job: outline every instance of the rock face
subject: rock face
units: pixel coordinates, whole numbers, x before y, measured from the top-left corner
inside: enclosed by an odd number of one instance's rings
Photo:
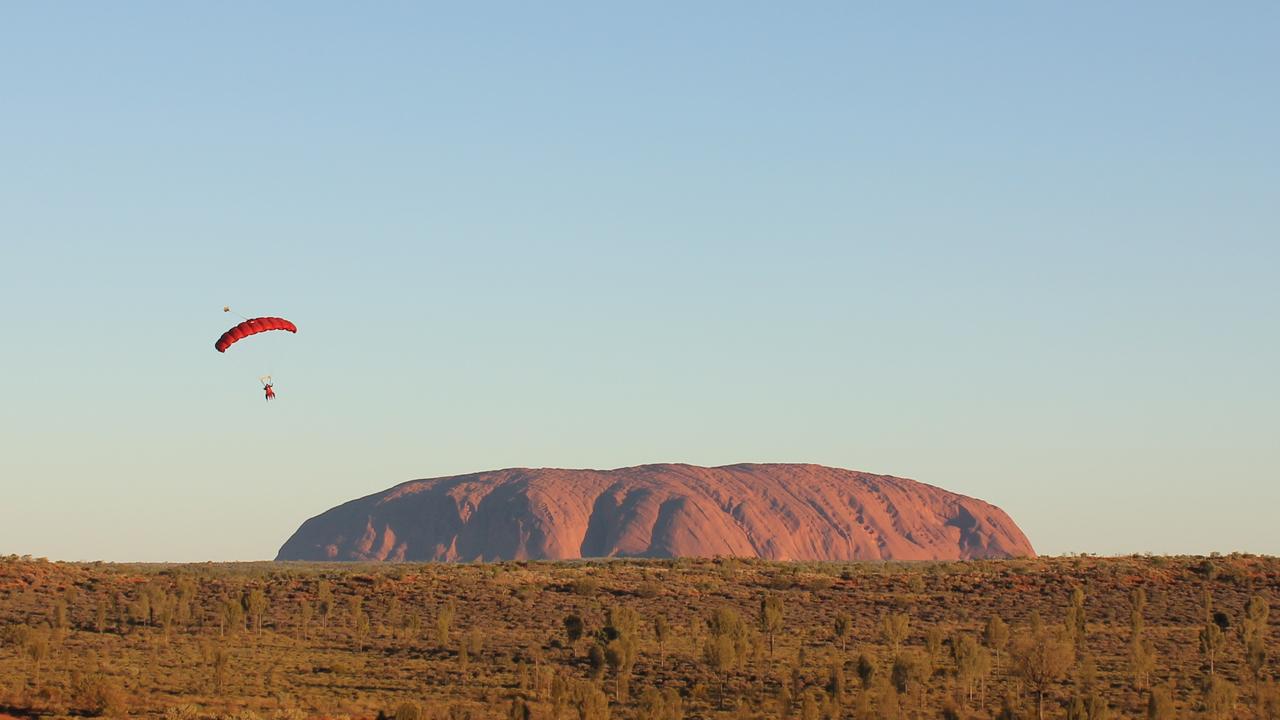
[[[510,469],[406,482],[381,493],[350,501],[306,521],[280,549],[277,560],[442,561],[564,559],[587,557],[677,557],[737,556],[784,560],[957,559],[1035,556],[1031,544],[1008,516],[994,505],[911,480],[805,464],[742,464],[711,468],[663,463],[612,470]]]

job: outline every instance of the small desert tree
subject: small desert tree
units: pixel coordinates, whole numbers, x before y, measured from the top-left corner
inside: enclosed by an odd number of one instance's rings
[[[223,599],[220,620],[220,634],[225,633],[234,636],[244,629],[244,612],[242,604],[239,599],[228,597]]]
[[[1268,658],[1267,627],[1269,615],[1269,606],[1265,598],[1254,595],[1247,604],[1242,628],[1244,661],[1254,680],[1254,703],[1260,708],[1261,703],[1260,698],[1261,683],[1264,677]]]
[[[179,625],[187,626],[191,624],[193,612],[192,607],[196,596],[197,582],[193,577],[183,575],[176,580],[176,588],[177,592],[174,619]]]
[[[358,593],[348,596],[348,622],[350,629],[354,631],[359,623],[360,619],[366,615],[363,610],[364,600],[364,596]]]
[[[532,710],[527,701],[519,697],[517,697],[512,700],[507,716],[509,720],[531,720],[533,716]]]
[[[583,636],[585,632],[585,624],[581,616],[574,614],[569,614],[563,619],[563,623],[569,647],[572,652],[576,653],[576,646],[578,642]]]
[[[818,720],[821,716],[821,699],[816,690],[804,693],[801,703],[801,712],[800,716],[801,720]]]
[[[681,720],[683,716],[683,701],[677,691],[673,688],[668,688],[662,691],[650,686],[644,691],[639,700],[636,717],[640,720]]]
[[[1280,685],[1273,680],[1260,687],[1256,705],[1256,716],[1268,720],[1280,720]]]
[[[556,719],[562,717],[567,710],[572,697],[572,688],[569,682],[563,675],[556,673],[552,679],[550,689],[551,718]]]
[[[107,621],[109,601],[105,595],[99,594],[96,599],[94,628],[96,632],[101,634],[105,632]]]
[[[589,645],[587,654],[588,666],[590,670],[589,675],[590,679],[597,681],[602,680],[607,665],[607,661],[603,647],[597,643],[593,643]]]
[[[833,627],[835,638],[841,643],[841,653],[847,652],[847,641],[852,633],[852,620],[849,614],[843,611],[836,614]]]
[[[249,590],[245,595],[243,601],[243,606],[256,633],[261,633],[263,617],[268,607],[268,601],[262,588],[255,587]]]
[[[1203,689],[1202,700],[1206,716],[1215,720],[1235,717],[1234,712],[1238,694],[1235,686],[1224,678],[1216,675],[1211,675],[1205,684]]]
[[[1148,697],[1145,717],[1149,720],[1175,720],[1176,713],[1171,692],[1168,687],[1153,687]]]
[[[70,624],[69,619],[69,607],[66,599],[64,597],[55,599],[50,609],[49,618],[49,622],[55,633],[60,635],[64,633],[68,630]]]
[[[1147,602],[1145,591],[1140,587],[1133,590],[1130,594],[1130,640],[1128,653],[1129,669],[1134,681],[1135,688],[1141,689],[1147,686],[1155,666],[1156,653],[1153,642],[1142,637],[1145,625],[1144,613]]]
[[[771,660],[773,656],[775,634],[782,630],[784,619],[784,609],[782,597],[775,593],[768,593],[761,598],[758,622],[760,632],[768,638],[769,656]]]
[[[721,607],[714,611],[707,620],[708,636],[703,645],[703,656],[708,666],[720,676],[719,706],[722,710],[728,675],[739,663],[746,650],[746,629],[737,611],[729,607]]]
[[[1215,660],[1224,642],[1224,636],[1220,627],[1212,619],[1208,619],[1204,623],[1199,633],[1200,650],[1209,664],[1210,676],[1215,675]]]
[[[450,628],[456,613],[457,606],[455,600],[451,599],[444,603],[440,608],[436,616],[436,639],[439,646],[443,648],[449,644]]]
[[[307,599],[303,598],[299,602],[298,640],[305,641],[309,639],[309,635],[313,612],[312,605]]]
[[[129,612],[132,623],[136,625],[150,626],[151,616],[150,596],[143,591],[129,606]]]
[[[661,670],[665,665],[665,647],[670,638],[671,629],[669,624],[665,615],[660,614],[654,620],[653,627],[656,641],[659,648],[659,666]]]
[[[838,655],[833,652],[829,660],[827,690],[830,704],[833,710],[833,715],[838,716],[846,701],[846,693],[847,683],[844,668],[843,654]]]
[[[1066,720],[1109,720],[1112,716],[1110,707],[1102,697],[1094,694],[1087,695],[1076,695],[1071,701],[1067,709]]]
[[[1156,654],[1154,644],[1150,640],[1135,637],[1130,643],[1128,658],[1130,673],[1134,680],[1135,688],[1142,689],[1148,686],[1151,673],[1155,670]]]
[[[385,624],[388,631],[391,635],[392,639],[396,639],[398,632],[403,629],[404,617],[403,605],[399,597],[394,594],[389,600],[384,618]]]
[[[23,651],[31,664],[31,674],[34,687],[39,688],[42,667],[49,655],[50,643],[50,633],[47,625],[41,623],[23,633]]]
[[[859,679],[861,686],[864,690],[871,688],[876,674],[876,666],[872,658],[864,652],[859,654],[855,666],[855,672]]]
[[[1063,677],[1072,664],[1074,653],[1070,640],[1042,629],[1038,632],[1031,632],[1019,638],[1012,651],[1013,669],[1017,676],[1027,683],[1036,696],[1037,718],[1044,719],[1044,698],[1053,684]]]
[[[478,628],[473,628],[468,631],[459,633],[457,640],[457,659],[459,670],[465,673],[469,667],[473,658],[479,660],[484,644],[484,636]]]
[[[991,670],[991,653],[977,642],[971,634],[964,634],[957,637],[953,642],[953,648],[955,657],[957,678],[965,688],[967,700],[972,703],[975,685],[983,684],[986,676]]]
[[[898,694],[908,699],[912,706],[919,706],[921,694],[925,684],[931,673],[930,665],[926,656],[916,651],[912,651],[894,656],[889,677]]]
[[[910,618],[906,613],[894,613],[883,616],[882,621],[881,634],[886,643],[890,645],[894,656],[898,655],[902,643],[906,638],[909,632]]]
[[[1065,622],[1067,637],[1072,643],[1078,656],[1085,652],[1086,619],[1084,606],[1085,596],[1083,589],[1078,586],[1073,588]]]
[[[120,634],[124,634],[128,632],[129,628],[129,604],[125,596],[121,593],[117,593],[112,596],[112,613],[116,630]]]
[[[230,667],[231,659],[231,655],[228,649],[224,645],[219,645],[212,649],[210,660],[212,667],[212,680],[216,692],[219,696],[225,691],[227,678]]]
[[[422,720],[423,714],[421,707],[415,703],[411,702],[403,702],[396,708],[395,712],[392,716],[393,720]]]
[[[935,626],[927,628],[925,635],[925,646],[929,661],[932,666],[936,666],[942,654],[942,648],[944,641],[944,636],[942,630]]]
[[[352,638],[357,650],[363,652],[369,637],[371,629],[368,614],[363,611],[361,607],[353,606],[352,611]]]
[[[119,680],[98,672],[82,673],[73,673],[71,684],[71,699],[73,705],[89,715],[100,717],[122,718],[127,716],[127,697]]]
[[[1008,645],[1010,638],[1010,634],[1008,626],[999,615],[993,615],[988,621],[984,629],[983,637],[985,644],[992,652],[995,658],[995,668],[999,670],[1001,654]]]
[[[573,693],[573,698],[580,720],[608,720],[610,713],[609,703],[606,695],[595,683],[585,682],[578,682],[575,687]]]
[[[1144,589],[1140,587],[1134,589],[1130,594],[1130,617],[1131,635],[1136,637],[1142,634],[1145,624],[1144,614],[1147,603],[1147,597]]]
[[[317,587],[317,593],[316,600],[322,623],[322,629],[327,628],[334,606],[334,601],[331,583],[327,580],[320,580]]]
[[[621,703],[626,697],[630,675],[635,662],[638,649],[637,633],[639,625],[639,617],[635,611],[623,606],[609,607],[605,626],[602,630],[602,639],[605,643],[605,659],[615,675],[615,696]]]

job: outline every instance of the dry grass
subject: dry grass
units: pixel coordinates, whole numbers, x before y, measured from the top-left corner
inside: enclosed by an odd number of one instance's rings
[[[611,717],[895,717],[941,717],[945,707],[957,717],[1035,716],[1033,695],[1007,652],[970,701],[952,652],[959,633],[978,635],[994,615],[1009,623],[1016,642],[1038,614],[1050,636],[1065,627],[1073,588],[1085,591],[1085,637],[1071,669],[1048,684],[1045,717],[1064,717],[1072,698],[1101,698],[1115,717],[1145,717],[1149,692],[1130,673],[1130,598],[1137,587],[1147,594],[1144,634],[1157,652],[1151,683],[1169,689],[1180,718],[1206,711],[1202,689],[1209,667],[1199,645],[1207,590],[1226,630],[1213,669],[1238,691],[1224,718],[1266,717],[1256,698],[1264,695],[1244,659],[1244,607],[1256,595],[1273,608],[1280,590],[1280,559],[1231,555],[1222,558],[1080,557],[953,563],[777,563],[731,560],[543,563],[354,565],[290,563],[167,565],[63,564],[16,558],[0,559],[0,710],[14,716],[128,715],[190,720],[209,717],[322,718],[393,716],[412,720],[415,706],[423,717],[600,717],[603,692]],[[783,621],[771,654],[756,619],[765,593],[782,598]],[[746,626],[715,654],[708,619],[723,607],[733,609]],[[910,618],[897,660],[881,625],[895,613]],[[638,627],[603,633],[610,607],[634,610]],[[570,644],[563,620],[571,614],[583,618],[586,634]],[[833,630],[840,615],[848,615],[852,629],[845,649]],[[324,583],[330,587],[333,608],[325,624],[318,605]],[[635,645],[629,681],[623,644],[608,644],[618,634]],[[652,625],[662,617],[671,637],[660,650]],[[454,607],[447,640],[440,636],[438,620]],[[859,677],[859,661],[873,672],[866,684]],[[1277,665],[1269,658],[1261,674],[1270,679]],[[305,626],[303,602],[313,609]],[[261,622],[249,611],[262,606]]]

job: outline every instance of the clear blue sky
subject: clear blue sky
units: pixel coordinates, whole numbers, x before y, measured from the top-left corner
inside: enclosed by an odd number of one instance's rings
[[[615,467],[650,462],[805,461],[910,477],[992,501],[1012,513],[1040,552],[1280,552],[1274,516],[1280,504],[1280,194],[1279,5],[1273,2],[995,3],[377,3],[136,3],[120,4],[8,3],[0,20],[0,551],[67,559],[184,560],[269,558],[301,521],[333,505],[414,478],[512,466]],[[285,315],[301,332],[258,337],[221,356],[211,344],[230,323],[224,303],[247,315]],[[280,400],[264,404],[256,377],[272,372]]]

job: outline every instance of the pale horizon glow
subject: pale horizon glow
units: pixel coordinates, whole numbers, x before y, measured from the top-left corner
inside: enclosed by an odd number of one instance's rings
[[[305,518],[410,479],[512,467],[619,467],[647,463],[809,462],[917,479],[1001,506],[1042,553],[1280,554],[1273,514],[1280,500],[1280,100],[1273,90],[1280,5],[1261,2],[918,5],[711,3],[661,6],[276,3],[199,6],[141,2],[124,5],[12,5],[0,29],[0,526],[0,552],[69,560],[180,561],[269,559]],[[253,338],[220,355],[212,343],[235,320],[221,306],[249,315],[281,315],[300,331]],[[256,381],[272,373],[280,397],[268,407]]]

